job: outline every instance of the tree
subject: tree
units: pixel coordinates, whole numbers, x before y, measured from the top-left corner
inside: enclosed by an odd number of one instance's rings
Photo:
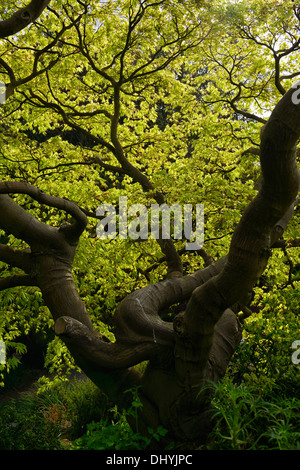
[[[266,62],[261,81],[239,76],[249,65],[245,52],[249,41],[259,44],[255,21],[249,26],[249,16],[255,12],[257,20],[267,18],[255,5],[233,7],[226,1],[220,8],[200,2],[147,1],[87,2],[79,1],[71,3],[51,2],[41,18],[37,19],[43,8],[32,15],[33,25],[13,36],[3,42],[0,62],[6,82],[7,100],[2,128],[2,160],[6,181],[0,183],[0,225],[5,243],[0,244],[0,260],[11,272],[0,280],[0,290],[21,286],[33,286],[39,289],[55,323],[55,333],[64,342],[78,366],[120,407],[129,406],[130,397],[126,390],[137,386],[143,406],[138,429],[165,427],[171,440],[204,440],[212,425],[210,410],[211,390],[207,383],[219,381],[225,374],[230,360],[240,343],[242,331],[238,315],[243,310],[248,312],[249,296],[267,266],[271,251],[282,235],[293,213],[299,189],[296,146],[300,131],[299,107],[295,98],[295,89],[283,90],[279,59],[298,50],[298,40],[290,48],[283,42],[281,52],[270,46],[275,62],[274,84],[282,95],[268,119],[256,116],[256,110],[244,111],[246,104],[255,97],[257,108],[266,105],[265,83],[272,67]],[[187,253],[183,244],[159,236],[156,241],[168,269],[149,282],[132,282],[132,292],[119,292],[119,301],[113,316],[113,341],[100,331],[99,319],[90,314],[78,291],[73,269],[76,251],[85,235],[95,240],[96,202],[113,202],[119,194],[112,185],[116,180],[132,202],[176,203],[177,190],[167,191],[175,175],[184,189],[186,198],[195,197],[193,186],[184,179],[199,167],[199,141],[213,142],[223,154],[224,164],[218,168],[207,153],[203,158],[204,166],[192,179],[203,188],[217,168],[223,182],[234,169],[226,160],[226,139],[217,141],[223,121],[232,127],[232,140],[238,132],[238,149],[242,139],[248,140],[249,125],[261,132],[260,144],[245,152],[259,153],[262,177],[259,189],[250,203],[254,190],[247,189],[244,212],[230,238],[229,252],[212,263],[210,256],[202,247],[191,255],[191,266],[184,271]],[[226,34],[227,52],[218,53],[214,38],[220,26],[211,22],[212,14],[237,27]],[[50,195],[51,181],[48,174],[59,175],[59,185],[72,181],[67,170],[78,176],[71,189],[61,187],[60,197]],[[133,265],[134,249],[116,239],[114,256],[129,252],[124,270]],[[298,20],[297,12],[283,6],[277,21],[285,21],[285,15]],[[183,309],[169,321],[162,315],[175,304]],[[200,137],[199,130],[215,114],[219,122],[207,124],[208,135]],[[31,205],[33,201],[61,212],[59,216]],[[30,164],[19,167],[21,152],[30,156]],[[149,243],[150,257],[158,258],[158,251]],[[149,279],[150,270],[144,264],[140,272]],[[107,250],[102,248],[101,261],[104,270]],[[148,366],[141,372],[134,366],[146,361]],[[201,64],[195,54],[200,48],[204,50]],[[86,201],[85,185],[94,196]],[[141,241],[138,248],[145,259],[146,251]],[[197,265],[199,258],[207,262],[207,267]],[[288,29],[289,40],[294,40],[293,30]],[[200,107],[211,109],[207,117]],[[181,195],[181,203],[192,202]],[[118,272],[109,277],[117,282]],[[235,195],[227,198],[230,206]],[[234,216],[239,218],[241,206]],[[97,283],[104,284],[104,275]],[[264,124],[261,130],[255,123]]]
[[[38,18],[46,7],[50,2],[50,0],[41,1],[37,0],[32,0],[29,5],[18,10],[11,16],[5,20],[2,20],[0,26],[0,37],[3,38],[10,36],[17,33]]]

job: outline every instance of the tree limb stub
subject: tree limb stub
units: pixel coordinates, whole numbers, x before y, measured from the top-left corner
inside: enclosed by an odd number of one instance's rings
[[[95,369],[103,368],[110,369],[125,369],[145,360],[152,359],[162,353],[162,349],[161,345],[147,340],[143,341],[141,337],[140,342],[125,344],[119,341],[114,343],[109,341],[106,337],[97,334],[77,320],[70,317],[64,316],[57,319],[55,323],[55,333],[63,339],[68,344],[72,344],[76,346],[76,351],[91,364],[94,364]]]

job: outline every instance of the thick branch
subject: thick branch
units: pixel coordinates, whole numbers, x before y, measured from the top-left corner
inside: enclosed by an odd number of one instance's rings
[[[52,312],[56,318],[55,331],[68,345],[72,344],[79,355],[85,358],[92,368],[97,368],[125,369],[146,360],[150,360],[156,363],[171,357],[174,346],[174,340],[172,323],[162,321],[159,316],[160,311],[176,302],[188,299],[195,287],[203,283],[208,279],[218,273],[225,262],[225,258],[217,262],[217,263],[184,278],[170,279],[146,287],[134,292],[125,298],[118,306],[114,316],[116,342],[111,343],[104,337],[74,318],[73,312],[70,308],[68,316],[59,317],[50,306]]]
[[[21,194],[26,194],[28,195],[40,203],[63,210],[75,218],[75,222],[67,227],[64,228],[64,232],[69,237],[77,241],[87,224],[87,216],[80,210],[78,206],[71,201],[53,196],[47,194],[35,187],[25,182],[2,182],[0,185],[0,194],[16,193]]]
[[[190,275],[179,278],[167,279],[162,282],[151,284],[128,295],[117,307],[114,317],[116,343],[108,343],[103,338],[93,339],[93,333],[89,333],[90,339],[80,323],[68,318],[58,318],[56,325],[56,334],[65,335],[68,341],[83,348],[85,356],[90,358],[101,367],[122,368],[131,366],[145,360],[150,360],[154,363],[159,363],[160,356],[165,358],[170,355],[174,345],[174,339],[172,323],[163,321],[158,315],[169,307],[179,302],[188,301],[194,290],[219,274],[227,263],[227,257],[223,257],[215,263]],[[281,234],[293,212],[293,206],[287,212],[282,220],[277,223],[272,238],[273,243]],[[182,327],[182,316],[178,316],[175,322],[175,328],[178,334]],[[207,345],[203,340],[200,348],[207,354],[212,343],[212,337]],[[96,350],[92,349],[94,344]]]
[[[261,142],[261,162],[263,177],[262,186],[256,198],[250,203],[242,217],[233,235],[227,261],[221,273],[194,291],[188,304],[180,330],[176,354],[180,356],[186,354],[184,346],[188,340],[191,348],[197,349],[199,342],[213,336],[214,326],[226,308],[237,302],[243,302],[266,267],[270,253],[271,239],[274,235],[274,227],[280,225],[296,199],[299,189],[299,172],[296,162],[296,145],[300,132],[300,107],[294,104],[292,100],[293,88],[279,101],[262,133]]]
[[[57,230],[41,222],[16,203],[6,194],[0,194],[0,212],[1,216],[0,223],[0,228],[13,235],[17,238],[23,240],[31,246],[35,244],[39,246],[41,240],[45,243],[50,240],[53,242]]]
[[[0,261],[1,261],[14,267],[18,267],[26,272],[28,272],[30,267],[30,255],[28,252],[16,250],[6,245],[0,244]]]
[[[80,322],[70,317],[65,316],[57,319],[55,323],[55,332],[64,341],[78,365],[96,385],[100,387],[102,391],[122,409],[131,405],[132,397],[129,393],[123,393],[141,384],[141,376],[135,369],[123,367],[124,363],[132,362],[132,356],[136,353],[141,359],[149,346],[143,343],[135,348],[127,348],[107,342],[106,338],[90,331],[91,330]],[[147,434],[147,430],[149,426],[154,429],[161,423],[155,406],[141,392],[140,397],[143,407],[143,411],[139,425],[139,431]],[[136,424],[137,423],[133,423],[133,428]]]
[[[300,238],[295,238],[297,239],[285,240],[279,240],[274,243],[273,248],[285,248],[296,247],[300,247]]]
[[[0,38],[4,38],[15,34],[25,28],[39,17],[50,2],[50,0],[32,0],[28,6],[23,8],[19,10],[15,13],[8,19],[0,22]]]
[[[57,319],[55,325],[55,333],[61,337],[67,343],[75,344],[77,353],[86,358],[91,364],[94,363],[95,368],[124,369],[141,362],[145,360],[153,359],[163,353],[161,345],[157,343],[153,345],[152,341],[140,341],[136,343],[130,342],[131,338],[127,338],[131,344],[130,347],[119,342],[112,343],[102,336],[98,336],[80,322],[70,317],[63,316]]]
[[[36,286],[36,284],[34,280],[31,276],[27,275],[17,275],[13,276],[10,276],[0,279],[0,291],[5,290],[11,288],[22,286]]]

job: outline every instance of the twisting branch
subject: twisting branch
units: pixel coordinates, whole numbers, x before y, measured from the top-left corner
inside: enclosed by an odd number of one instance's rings
[[[25,182],[2,182],[0,185],[0,194],[4,194],[15,193],[28,195],[37,201],[48,206],[63,210],[74,217],[75,221],[71,224],[65,227],[64,228],[64,232],[70,237],[78,240],[79,237],[86,227],[87,223],[87,217],[79,208],[76,204],[71,201],[50,195],[45,193],[39,189]]]
[[[36,286],[36,283],[33,278],[29,275],[16,275],[14,276],[10,276],[3,278],[0,279],[0,291],[12,288],[23,286]]]
[[[0,194],[1,229],[8,233],[13,235],[17,238],[22,240],[29,244],[39,243],[41,239],[46,240],[52,240],[53,236],[53,228],[39,221],[32,215],[15,202],[6,194]]]
[[[51,51],[51,50],[59,41],[62,36],[65,32],[73,27],[73,24],[65,25],[63,23],[62,29],[56,34],[54,39],[42,49],[35,51],[35,55],[33,64],[32,71],[28,76],[21,78],[17,79],[15,74],[11,67],[0,57],[0,63],[5,70],[8,75],[10,79],[10,83],[6,87],[6,99],[8,99],[14,92],[20,86],[28,83],[38,76],[48,72],[57,64],[60,59],[60,53]],[[41,58],[47,53],[53,53],[58,56],[51,60],[48,65],[43,67],[39,69],[38,67],[41,61]]]
[[[176,351],[179,358],[184,358],[187,343],[192,351],[197,351],[200,342],[206,342],[208,352],[213,336],[214,326],[226,308],[237,302],[243,303],[267,265],[270,254],[271,243],[275,241],[278,227],[280,234],[292,212],[291,208],[298,194],[300,177],[296,159],[296,144],[300,134],[300,107],[293,103],[292,99],[293,89],[290,89],[278,103],[262,132],[261,141],[261,164],[263,176],[262,186],[257,196],[246,209],[233,235],[227,261],[221,273],[213,278],[202,286],[195,289],[189,301],[178,332]],[[199,357],[199,362],[206,361],[205,357]]]
[[[163,321],[160,317],[162,311],[177,302],[187,300],[195,288],[219,273],[226,262],[226,256],[215,263],[190,275],[179,278],[167,279],[161,282],[155,283],[133,292],[118,304],[114,317],[116,342],[112,343],[101,336],[96,338],[95,333],[91,332],[84,326],[70,317],[58,317],[55,326],[55,332],[69,343],[80,349],[81,354],[87,357],[93,356],[93,360],[98,367],[115,368],[129,367],[145,360],[150,360],[157,363],[167,354],[172,356],[172,350],[174,346],[173,328],[171,323]]]
[[[19,10],[6,20],[0,21],[0,39],[5,38],[17,33],[28,26],[28,25],[36,20],[40,16],[51,0],[32,0],[28,6],[23,8]]]
[[[300,238],[295,238],[297,239],[283,240],[284,239],[278,240],[274,243],[273,248],[282,248],[280,249],[287,248],[296,247],[300,247]]]
[[[6,245],[0,244],[0,261],[10,265],[10,266],[17,267],[21,269],[26,272],[28,272],[30,267],[30,254],[26,251],[24,251],[16,250]]]

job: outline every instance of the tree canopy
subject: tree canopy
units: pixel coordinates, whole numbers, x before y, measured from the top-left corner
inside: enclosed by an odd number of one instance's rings
[[[300,11],[293,1],[220,1],[127,0],[113,1],[57,0],[33,2],[6,1],[1,9],[0,38],[0,80],[5,83],[6,99],[1,109],[0,158],[1,177],[0,193],[13,196],[13,202],[35,218],[26,217],[19,226],[10,227],[4,221],[5,198],[0,212],[0,336],[8,347],[8,360],[2,371],[14,367],[26,349],[20,338],[32,331],[40,331],[49,336],[46,365],[57,372],[76,366],[66,346],[52,333],[56,319],[45,304],[45,293],[32,282],[32,274],[23,276],[20,267],[26,272],[30,233],[36,222],[37,246],[41,237],[49,237],[50,249],[56,242],[49,227],[61,227],[61,232],[78,245],[70,255],[76,288],[95,329],[114,343],[119,333],[114,324],[117,305],[133,292],[167,279],[179,279],[221,264],[230,251],[231,259],[227,265],[231,284],[244,276],[243,264],[235,271],[229,270],[240,256],[248,267],[253,263],[254,288],[247,280],[242,288],[250,295],[242,300],[235,313],[243,325],[244,349],[261,361],[260,348],[267,344],[272,354],[256,372],[264,370],[272,382],[279,374],[299,384],[299,371],[291,361],[291,344],[299,338],[299,209],[297,205],[299,174],[294,162],[286,171],[279,158],[286,153],[288,161],[297,142],[299,127],[297,109],[290,111],[286,102],[298,99],[296,83],[299,77]],[[121,196],[126,196],[128,205],[175,204],[204,204],[204,246],[199,250],[186,250],[186,240],[99,238],[96,231],[100,218],[96,209],[106,203],[117,208]],[[194,299],[202,306],[211,295],[212,311],[218,302],[226,309],[236,303],[237,292],[226,284],[229,305],[212,295],[214,286],[203,295],[201,289]],[[186,311],[186,298],[174,296],[174,310],[168,304],[164,319],[169,319],[185,309],[185,329],[194,315],[193,298]],[[254,250],[243,257],[241,245],[232,252],[232,237],[240,221],[245,240]],[[267,194],[268,204],[259,208],[263,215],[243,225],[242,213],[248,215],[261,194]],[[210,329],[203,314],[198,331],[188,332],[192,336]],[[257,266],[262,267],[259,281],[255,280]],[[65,324],[58,323],[56,332],[64,331]],[[277,142],[270,144],[274,134],[281,134]],[[262,152],[274,156],[261,161]],[[7,211],[16,210],[12,203]]]

